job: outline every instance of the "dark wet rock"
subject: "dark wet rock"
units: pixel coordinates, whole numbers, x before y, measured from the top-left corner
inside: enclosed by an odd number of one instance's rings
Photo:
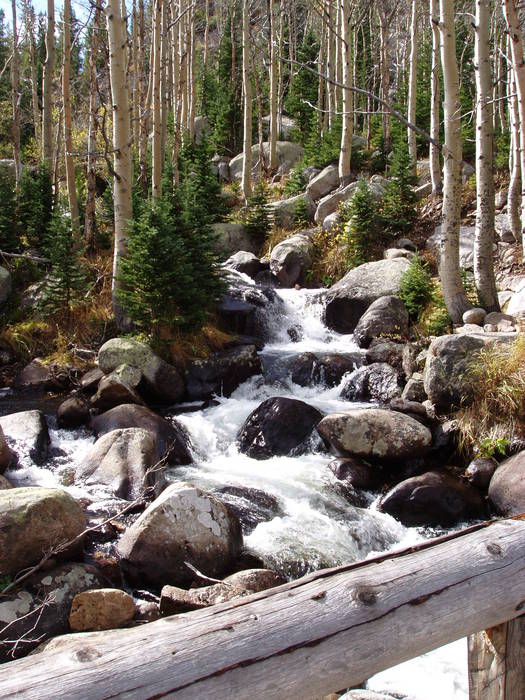
[[[407,401],[415,401],[421,403],[427,399],[427,397],[424,386],[423,374],[418,373],[414,373],[408,380],[402,392],[402,398]]]
[[[103,585],[103,579],[93,567],[83,564],[67,564],[46,572],[37,574],[26,581],[23,589],[3,595],[0,604],[0,662],[8,661],[26,655],[41,643],[48,639],[69,632],[69,615],[72,602],[76,594]],[[28,641],[17,645],[2,643],[8,640],[24,639]]]
[[[430,430],[412,418],[400,413],[380,408],[372,409],[353,409],[345,412],[331,414],[322,419],[316,428],[322,438],[329,442],[338,452],[368,458],[400,460],[421,456],[429,451],[432,437]]]
[[[23,453],[27,452],[31,459],[38,464],[45,462],[48,456],[50,440],[47,424],[44,414],[38,410],[32,410],[28,411],[24,411],[0,417],[0,425],[9,444],[18,452]]]
[[[139,394],[139,387],[143,379],[142,371],[129,365],[123,364],[102,378],[99,383],[97,391],[91,398],[91,405],[95,408],[101,411],[106,411],[119,405],[124,404],[131,404],[144,405],[144,402]]]
[[[159,464],[159,457],[155,437],[151,432],[138,428],[129,428],[109,432],[98,439],[77,469],[77,477],[89,485],[104,485],[110,488],[113,494],[123,499],[133,500],[144,494],[149,487],[157,497],[166,485],[163,468]]]
[[[368,463],[363,460],[355,458],[347,457],[334,460],[327,466],[332,474],[330,481],[332,488],[352,505],[356,507],[366,507],[370,500],[364,492],[378,487],[380,470],[378,467],[373,467]]]
[[[390,336],[405,338],[408,333],[409,317],[404,303],[398,297],[390,295],[381,297],[372,303],[359,320],[354,331],[354,336],[359,346],[365,348],[369,347],[374,338]]]
[[[259,523],[269,521],[276,517],[282,517],[284,513],[278,499],[274,496],[259,489],[248,487],[230,485],[219,488],[218,492],[220,500],[227,504],[229,508],[238,518],[242,526],[244,535],[249,535]]]
[[[124,534],[118,545],[122,568],[129,579],[142,585],[146,582],[156,585],[170,584],[180,586],[191,584],[196,575],[185,565],[186,561],[206,576],[217,577],[226,572],[238,556],[242,546],[242,536],[239,522],[226,506],[213,495],[186,483],[176,483],[168,487],[146,510]]]
[[[395,369],[385,363],[375,363],[360,368],[354,371],[347,379],[341,392],[341,396],[346,399],[352,401],[369,401],[383,403],[387,403],[395,398],[400,397],[402,389],[400,383],[398,374]]]
[[[1,475],[0,476],[0,491],[1,491],[14,488],[12,484],[10,483],[8,479]]]
[[[491,480],[498,465],[495,460],[487,458],[477,458],[470,462],[465,472],[465,475],[470,484],[482,492],[486,492],[489,486]]]
[[[229,397],[237,387],[253,376],[262,373],[261,362],[254,345],[244,345],[213,354],[208,358],[191,362],[186,371],[186,379],[187,395],[190,400],[210,399],[214,394]]]
[[[262,460],[277,456],[289,455],[300,447],[310,435],[323,416],[318,410],[299,400],[281,397],[275,397],[263,401],[248,417],[238,434],[237,439],[240,451],[255,459]]]
[[[352,333],[360,319],[373,302],[383,296],[398,295],[400,288],[401,280],[410,265],[409,261],[404,258],[393,260],[382,260],[361,265],[351,270],[338,282],[326,292],[326,302],[325,319],[328,326],[342,333]]]
[[[254,253],[240,250],[233,255],[223,264],[228,268],[247,275],[253,278],[260,272],[268,268],[267,264],[262,263],[258,257]]]
[[[166,455],[171,464],[188,464],[192,462],[190,437],[183,425],[175,419],[167,420],[156,414],[148,408],[131,404],[125,404],[116,407],[92,419],[91,426],[97,436],[101,436],[114,430],[129,428],[141,428],[152,433],[155,437],[158,451],[161,456]]]
[[[222,326],[226,331],[239,335],[247,335],[265,339],[266,335],[266,320],[264,310],[268,304],[282,304],[273,289],[268,286],[258,286],[248,283],[242,275],[232,271],[228,276],[228,291],[220,302],[217,310]]]
[[[57,410],[57,423],[60,428],[76,428],[88,423],[90,418],[89,408],[85,401],[79,397],[70,397],[60,404]]]
[[[61,368],[55,365],[44,365],[39,358],[35,358],[16,376],[14,385],[18,389],[24,391],[29,391],[37,393],[43,393],[49,391],[54,392],[66,390],[70,383],[68,371],[64,368]]]
[[[16,461],[16,456],[9,447],[6,440],[0,423],[0,474],[3,474],[9,467],[13,466]]]
[[[66,542],[75,541],[70,547],[64,551],[63,556],[74,556],[82,550],[82,538],[75,539],[85,530],[85,519],[78,502],[63,490],[38,487],[26,488],[16,488],[0,491],[0,575],[12,577],[20,571],[39,562],[50,549]]]
[[[357,353],[344,355],[338,354],[315,355],[314,353],[303,353],[294,359],[290,368],[292,382],[301,386],[309,386],[320,384],[330,387],[339,385],[344,375],[353,371],[362,364],[363,357]]]
[[[525,513],[525,450],[503,461],[496,470],[490,482],[488,493],[490,504],[497,513],[503,516],[507,516]]]
[[[366,350],[365,357],[367,364],[382,363],[387,363],[403,374],[403,358],[405,345],[389,340],[377,338],[373,340],[369,348]]]
[[[393,516],[407,526],[430,526],[434,525],[451,526],[459,522],[474,518],[482,517],[485,512],[483,502],[479,493],[476,489],[444,472],[433,471],[407,479],[398,484],[381,499],[379,509]]]
[[[420,402],[407,400],[402,398],[395,398],[391,400],[389,405],[392,410],[411,415],[416,419],[420,418],[426,421],[428,418],[426,408]]]
[[[97,368],[88,371],[82,376],[80,384],[82,391],[89,395],[95,393],[97,389],[99,382],[103,378],[104,374],[101,369]]]

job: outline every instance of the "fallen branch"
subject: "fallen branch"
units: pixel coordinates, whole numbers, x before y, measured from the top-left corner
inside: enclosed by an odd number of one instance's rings
[[[4,251],[0,251],[0,256],[6,258],[23,259],[27,259],[39,263],[45,264],[50,262],[49,259],[44,257],[31,255],[26,253],[21,254],[11,253]]]

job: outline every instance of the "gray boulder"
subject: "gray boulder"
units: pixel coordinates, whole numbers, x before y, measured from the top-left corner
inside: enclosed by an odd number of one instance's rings
[[[224,266],[231,270],[235,270],[243,274],[245,274],[253,278],[260,272],[268,267],[253,253],[241,250],[237,252],[226,260]]]
[[[340,395],[350,401],[369,401],[383,403],[388,403],[393,399],[401,396],[402,389],[400,385],[398,373],[389,364],[383,363],[374,363],[357,369],[348,377]]]
[[[363,264],[351,270],[325,293],[326,304],[325,317],[326,325],[342,333],[349,333],[353,332],[359,320],[372,303],[381,297],[395,295],[399,293],[402,277],[411,265],[407,259],[383,260]]]
[[[321,226],[327,217],[327,216],[337,211],[340,203],[348,201],[352,196],[357,187],[357,182],[352,182],[344,187],[328,194],[320,200],[317,206],[314,217],[315,223]]]
[[[431,432],[419,422],[408,416],[398,412],[377,408],[372,409],[353,409],[345,412],[331,414],[322,419],[317,426],[318,433],[333,446],[339,453],[371,458],[399,460],[422,456],[430,449],[432,439]]]
[[[138,428],[112,430],[98,439],[77,469],[77,477],[89,486],[103,485],[109,488],[114,495],[127,500],[133,500],[144,494],[146,490],[151,489],[157,497],[165,486],[164,469],[158,464],[160,457],[154,436],[151,432]]]
[[[193,460],[191,453],[191,444],[189,436],[183,425],[175,419],[167,420],[158,415],[146,407],[130,404],[122,404],[92,419],[91,426],[97,436],[101,436],[118,429],[139,428],[148,431],[154,435],[159,457],[166,456],[171,464],[190,464]]]
[[[60,404],[57,410],[57,423],[60,428],[75,428],[84,425],[89,421],[90,415],[88,406],[82,398],[76,397],[70,397]]]
[[[44,364],[40,358],[35,358],[19,372],[15,379],[15,387],[20,390],[33,392],[37,393],[51,391],[57,392],[62,391],[69,385],[69,379],[67,370],[51,364]]]
[[[328,165],[317,175],[309,182],[306,191],[314,201],[317,201],[332,191],[339,186],[339,182],[338,165]]]
[[[73,598],[80,592],[100,587],[103,583],[103,579],[94,567],[81,564],[67,564],[46,572],[36,574],[27,581],[24,589],[3,595],[0,601],[0,663],[24,656],[46,640],[69,632],[69,615]],[[23,644],[8,643],[8,640],[24,639]]]
[[[48,456],[48,450],[50,443],[50,439],[46,420],[44,414],[38,410],[30,410],[7,415],[0,417],[0,425],[9,444],[14,448],[17,453],[28,455],[32,460],[38,464],[45,462]]]
[[[383,258],[390,260],[398,258],[403,258],[412,259],[415,255],[412,251],[402,248],[389,248],[384,251]]]
[[[309,221],[313,221],[315,209],[315,204],[308,193],[302,193],[290,198],[269,203],[267,208],[276,225],[286,229],[293,228],[297,223],[297,214],[299,210],[302,216],[304,208]]]
[[[248,234],[243,224],[230,222],[221,222],[212,225],[212,227],[215,238],[214,249],[220,259],[225,260],[239,251],[246,251],[250,253],[256,254],[260,247],[260,242],[252,239]]]
[[[184,381],[181,373],[178,369],[164,361],[153,352],[149,346],[129,338],[115,338],[108,341],[100,348],[98,356],[98,365],[105,374],[109,374],[122,365],[127,365],[141,371],[144,382],[144,390],[157,400],[169,403],[175,403],[183,397],[185,390]]]
[[[341,222],[341,214],[337,211],[326,216],[322,223],[323,230],[328,231],[332,231],[338,228]]]
[[[402,300],[395,296],[390,295],[381,297],[372,303],[360,319],[354,331],[354,337],[359,346],[365,348],[369,347],[373,339],[379,337],[392,336],[404,338],[408,335],[409,316],[405,306]]]
[[[425,391],[423,375],[419,373],[414,373],[407,382],[402,393],[402,399],[409,401],[413,401],[421,403],[427,399],[427,396]]]
[[[97,391],[91,398],[91,405],[102,411],[106,411],[118,405],[135,403],[133,404],[144,405],[144,402],[138,393],[138,389],[143,379],[142,372],[140,369],[124,364],[118,367],[100,380]]]
[[[286,115],[281,115],[281,130],[278,138],[285,140],[289,140],[293,134],[293,132],[297,127],[296,121],[292,118]],[[263,124],[264,135],[267,136],[269,132],[270,119],[270,115],[267,115],[262,118]]]
[[[503,461],[496,470],[490,481],[488,493],[490,503],[493,508],[499,515],[506,516],[521,514],[525,512],[525,452],[523,451]]]
[[[516,241],[511,229],[510,222],[508,214],[502,213],[498,213],[495,217],[495,230],[500,240],[505,243],[515,243]]]
[[[6,303],[10,296],[12,287],[11,275],[7,269],[3,267],[0,267],[0,306]]]
[[[75,540],[85,529],[85,519],[80,506],[75,499],[63,490],[38,487],[27,487],[0,491],[0,574],[4,576],[13,576],[23,569],[32,566],[40,561],[45,553],[58,545]],[[78,538],[68,549],[61,553],[62,558],[67,555],[72,556],[82,551],[82,538]]]
[[[283,287],[293,287],[296,283],[304,281],[304,277],[307,271],[312,266],[313,252],[313,234],[316,232],[312,230],[306,230],[298,233],[289,238],[284,240],[276,245],[272,250],[270,256],[270,271],[279,281]]]
[[[463,313],[462,320],[464,324],[473,324],[483,326],[484,321],[488,313],[482,308],[474,308],[468,310]]]
[[[0,424],[0,474],[2,474],[11,466],[16,462],[16,458],[6,442],[4,433],[2,428]]]
[[[239,523],[230,513],[225,505],[214,496],[186,483],[177,483],[168,487],[146,510],[124,534],[119,543],[118,548],[122,566],[129,579],[142,585],[146,582],[153,584],[189,585],[194,579],[194,574],[185,561],[207,576],[218,577],[231,566],[240,553],[242,545],[242,537]]]
[[[476,458],[470,462],[465,472],[465,475],[470,484],[482,492],[486,492],[488,488],[495,471],[498,467],[497,463],[494,459],[486,458]]]
[[[475,226],[460,226],[460,247],[459,251],[460,261],[460,266],[468,270],[472,270],[474,262],[474,244]],[[438,254],[442,238],[441,229],[440,225],[435,228],[434,234],[427,239],[426,247]],[[497,247],[494,243],[494,252],[497,252]]]
[[[476,489],[444,472],[432,471],[405,480],[398,484],[383,497],[378,506],[381,511],[388,513],[407,526],[431,526],[436,525],[451,526],[461,521],[484,516],[484,508],[482,498]]]
[[[194,119],[194,139],[196,144],[200,144],[203,140],[210,132],[210,126],[208,120],[206,116],[196,116]]]
[[[296,143],[287,141],[277,141],[277,161],[280,174],[285,174],[304,157],[304,150],[302,146]],[[232,179],[241,179],[244,157],[242,152],[230,161],[230,174]],[[252,145],[252,162],[253,166],[252,173],[257,179],[259,172],[258,164],[259,158],[259,144]],[[263,143],[264,156],[267,161],[269,157],[269,145],[267,141]]]
[[[193,400],[202,400],[211,398],[213,395],[230,396],[237,387],[251,377],[262,372],[262,365],[254,345],[247,345],[231,348],[212,355],[208,358],[191,362],[186,371],[186,380],[188,399]]]

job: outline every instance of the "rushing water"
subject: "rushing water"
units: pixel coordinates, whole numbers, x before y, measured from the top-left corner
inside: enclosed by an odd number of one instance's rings
[[[268,305],[264,312],[269,339],[261,354],[264,373],[245,382],[228,398],[218,396],[210,407],[176,415],[190,433],[194,450],[194,461],[190,466],[170,468],[168,476],[171,481],[185,480],[214,491],[226,491],[224,498],[234,502],[245,492],[259,495],[267,509],[245,532],[245,547],[270,567],[278,569],[289,576],[298,576],[310,570],[360,560],[381,551],[403,547],[422,539],[424,533],[416,528],[408,528],[374,508],[375,494],[369,494],[366,507],[353,506],[335,489],[328,465],[333,457],[326,453],[319,441],[312,440],[310,453],[294,457],[276,457],[266,460],[255,460],[239,452],[235,439],[247,416],[266,398],[280,396],[303,400],[326,414],[356,406],[340,398],[341,385],[329,388],[321,384],[304,388],[292,382],[289,369],[291,360],[301,353],[360,355],[351,335],[341,335],[326,328],[322,320],[323,311],[318,291],[312,290],[278,290],[278,303]],[[372,678],[369,686],[375,690],[395,691],[415,700],[462,700],[468,697],[465,681],[465,642],[458,642]],[[118,501],[99,487],[89,491],[74,482],[75,466],[83,460],[95,439],[86,431],[58,430],[50,415],[51,457],[43,467],[33,463],[22,443],[18,444],[19,468],[6,475],[17,485],[62,486],[77,498],[88,495],[93,504],[89,509],[95,514],[118,506]],[[23,409],[13,406],[9,412]],[[427,683],[432,676],[432,690]]]

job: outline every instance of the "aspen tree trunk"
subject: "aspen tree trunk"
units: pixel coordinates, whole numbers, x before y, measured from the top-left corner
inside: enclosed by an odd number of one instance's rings
[[[174,0],[172,0],[172,44],[173,82],[172,86],[174,117],[174,135],[172,156],[173,174],[173,179],[176,186],[179,182],[179,175],[178,162],[181,139],[180,116],[180,67],[179,63],[180,59],[179,50],[179,22],[175,24],[175,18],[177,17],[178,9]]]
[[[497,110],[499,116],[500,128],[502,132],[506,131],[508,127],[505,110],[505,83],[509,80],[507,67],[503,59],[504,49],[504,38],[502,35],[499,42],[497,55],[499,68],[498,76],[499,76],[498,82],[497,99],[498,97]]]
[[[440,71],[441,67],[440,56],[439,17],[439,7],[438,0],[430,0],[430,23],[432,34],[432,44],[431,87],[430,137],[438,143],[440,139]],[[441,194],[442,190],[442,173],[440,161],[440,152],[438,148],[434,143],[430,143],[429,150],[429,162],[433,196],[437,196]]]
[[[520,164],[521,176],[521,229],[522,247],[525,251],[525,67],[523,45],[523,39],[517,9],[514,0],[503,0],[503,9],[506,21],[510,39],[511,53],[517,97],[519,121]]]
[[[341,23],[340,0],[335,0],[336,4],[336,9],[335,13],[336,19],[336,30],[335,53],[335,69],[336,81],[340,84],[335,86],[335,91],[336,110],[341,101],[341,89],[339,85],[342,83],[342,54],[341,56],[342,43],[340,38],[342,34]]]
[[[387,16],[386,10],[378,3],[378,12],[380,24],[380,57],[381,79],[381,95],[384,100],[389,101],[390,85],[389,56],[388,44],[389,40],[389,22],[390,16]],[[391,121],[389,112],[385,109],[382,114],[382,125],[385,151],[388,155],[391,150]]]
[[[179,38],[178,42],[179,48],[179,76],[180,84],[179,88],[181,105],[179,112],[180,122],[181,142],[187,130],[187,116],[188,112],[187,97],[187,72],[188,50],[186,43],[186,27],[187,15],[183,15],[179,21]],[[186,8],[186,4],[187,0],[180,0],[179,10],[181,15]]]
[[[417,6],[418,0],[412,0],[412,8],[410,34],[411,47],[409,65],[408,107],[408,121],[412,124],[416,124],[416,105],[417,83],[417,64],[418,58],[417,35]],[[408,149],[411,162],[411,167],[412,175],[416,177],[417,171],[417,147],[416,132],[409,128],[408,131]]]
[[[167,43],[168,37],[167,26],[167,3],[163,0],[161,0],[161,40],[160,42],[161,46],[160,55],[161,53],[160,70],[160,92],[161,122],[161,170],[162,172],[165,160],[165,147],[167,136],[167,121],[168,111],[167,88]]]
[[[520,204],[521,182],[520,155],[520,134],[518,106],[514,76],[514,70],[510,69],[508,73],[508,84],[509,122],[511,137],[511,143],[509,151],[509,168],[510,176],[507,201],[507,206],[510,228],[517,242],[520,240],[521,232]]]
[[[337,110],[335,90],[333,83],[335,79],[335,61],[336,43],[335,26],[335,14],[337,11],[337,6],[334,13],[334,0],[328,0],[328,12],[329,16],[328,27],[328,37],[327,68],[328,79],[327,86],[328,118],[328,127],[330,131],[334,123],[335,113]]]
[[[96,226],[96,175],[95,171],[96,155],[96,138],[98,127],[97,82],[97,75],[96,66],[98,50],[98,32],[100,28],[101,0],[96,0],[95,14],[92,27],[89,57],[89,83],[90,87],[89,104],[88,145],[87,165],[85,219],[85,238],[88,249],[93,249]]]
[[[195,11],[193,8],[189,14],[188,37],[189,35],[188,46],[189,53],[188,68],[188,128],[189,140],[193,143],[195,139],[195,124],[196,102],[196,82],[195,59],[196,51],[195,28]]]
[[[150,106],[146,102],[145,52],[144,0],[138,0],[138,72],[137,77],[138,81],[139,101],[139,133],[138,142],[139,180],[143,194],[147,195],[148,190],[147,171],[147,140],[148,136],[147,129],[147,112]]]
[[[117,298],[116,293],[121,284],[119,279],[120,261],[127,251],[127,225],[132,216],[132,170],[129,95],[126,72],[126,32],[125,23],[122,17],[119,0],[108,0],[105,10],[107,21],[110,57],[110,77],[113,105],[113,142],[114,156],[113,160],[114,178],[114,222],[115,226],[113,272],[113,306],[115,318],[119,328],[126,327],[126,320]]]
[[[444,179],[440,255],[440,280],[446,306],[453,323],[461,323],[463,313],[471,307],[463,287],[459,259],[459,241],[462,183],[461,178],[462,151],[461,132],[461,106],[459,98],[459,80],[456,53],[455,14],[455,3],[450,0],[440,0],[440,30],[444,88],[444,114],[445,132],[444,155]]]
[[[317,105],[319,121],[321,129],[321,135],[324,133],[328,125],[327,115],[324,110],[325,81],[323,77],[326,63],[326,17],[324,11],[322,14],[322,21],[319,51],[317,65],[319,75],[318,84],[318,90]]]
[[[254,70],[254,77],[256,93],[257,113],[258,134],[259,156],[259,165],[258,169],[259,173],[259,180],[267,170],[265,161],[264,146],[263,119],[262,101],[260,76],[258,70]]]
[[[140,93],[138,84],[140,67],[138,53],[139,36],[138,23],[137,1],[133,0],[132,17],[132,56],[133,78],[133,87],[132,98],[133,108],[132,129],[134,142],[137,147],[139,142],[140,118]]]
[[[246,201],[252,194],[252,179],[251,175],[252,163],[252,156],[251,152],[252,140],[252,96],[250,76],[249,30],[250,15],[249,8],[249,0],[243,0],[242,33],[243,79],[244,110],[243,131],[243,164],[241,186],[243,195]]]
[[[204,69],[206,70],[208,66],[209,42],[209,36],[210,14],[210,0],[205,0],[205,21],[204,44],[203,57]]]
[[[52,158],[53,168],[54,195],[55,203],[58,197],[59,189],[59,175],[60,157],[62,146],[63,118],[63,109],[61,108],[59,112],[58,121],[56,132],[54,158]]]
[[[31,88],[32,106],[35,140],[37,144],[40,144],[41,136],[41,129],[40,114],[38,98],[38,94],[37,77],[35,59],[35,14],[34,9],[28,0],[24,0],[23,6],[24,10],[24,22],[28,37]]]
[[[153,64],[151,69],[153,72],[153,128],[152,151],[152,195],[153,199],[159,198],[161,194],[162,162],[162,150],[161,146],[162,136],[161,95],[161,39],[162,9],[161,0],[155,0],[153,7]]]
[[[12,111],[13,119],[11,132],[13,144],[13,154],[15,166],[15,177],[17,189],[19,184],[22,171],[20,149],[20,102],[21,96],[19,92],[19,62],[16,0],[12,0],[13,43],[13,54],[11,62]]]
[[[44,162],[47,164],[50,170],[53,164],[53,131],[52,127],[53,91],[53,76],[55,60],[55,37],[54,0],[47,0],[47,7],[46,55],[43,72],[42,101],[42,154]]]
[[[76,191],[75,170],[73,155],[72,125],[70,91],[70,62],[71,40],[70,34],[71,16],[71,9],[70,0],[64,0],[63,12],[64,16],[63,41],[63,60],[62,83],[63,111],[64,140],[65,156],[65,165],[69,207],[70,209],[72,230],[74,235],[78,235],[80,230],[79,211]]]
[[[353,94],[350,89],[343,89],[342,94],[342,106],[343,108],[341,145],[338,170],[340,185],[343,186],[349,183],[351,175],[351,155],[353,131]],[[342,73],[342,84],[349,87],[351,86],[352,69],[351,64],[352,59],[351,54],[351,30],[350,23],[351,17],[350,0],[340,0],[341,30],[342,30],[341,39]]]
[[[490,59],[490,0],[476,0],[475,35],[475,52],[477,104],[476,111],[476,178],[477,202],[474,253],[474,275],[479,297],[483,307],[488,311],[499,311],[499,307],[494,270],[494,256],[493,249],[495,234],[494,221],[495,213],[493,167],[493,116],[492,93],[492,75]]]
[[[270,117],[269,140],[269,172],[274,173],[277,168],[277,151],[278,129],[278,74],[277,33],[276,23],[275,0],[269,0],[270,22]]]
[[[282,132],[282,117],[283,109],[284,87],[284,70],[283,63],[280,59],[278,62],[278,86],[277,90],[278,106],[277,127],[278,139]],[[279,18],[279,33],[278,44],[279,56],[284,55],[284,13],[280,7]]]

